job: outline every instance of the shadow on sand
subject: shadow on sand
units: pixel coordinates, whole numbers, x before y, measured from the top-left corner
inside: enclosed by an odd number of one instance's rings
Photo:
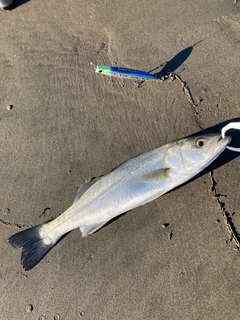
[[[25,3],[32,1],[30,0],[14,0],[12,4],[6,8],[3,9],[11,11],[21,6],[22,5],[27,4]]]
[[[160,78],[168,73],[174,72],[177,69],[186,61],[192,52],[194,47],[199,44],[203,40],[200,40],[192,46],[190,46],[181,51],[170,60],[167,62],[157,67],[150,71],[151,72],[153,72],[158,69],[162,67],[164,67],[158,72],[153,74]]]

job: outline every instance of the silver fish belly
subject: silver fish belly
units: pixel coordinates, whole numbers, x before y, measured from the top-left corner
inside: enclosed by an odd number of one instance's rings
[[[121,214],[155,199],[192,178],[212,162],[226,147],[230,143],[231,137],[222,138],[221,134],[209,134],[207,135],[185,138],[170,142],[160,147],[131,159],[118,166],[109,173],[98,178],[93,179],[79,188],[76,196],[73,205],[69,208],[61,215],[52,221],[20,232],[10,237],[9,241],[11,245],[22,250],[21,264],[25,270],[29,270],[33,268],[64,234],[76,228],[80,228],[83,237],[96,231],[113,218]]]

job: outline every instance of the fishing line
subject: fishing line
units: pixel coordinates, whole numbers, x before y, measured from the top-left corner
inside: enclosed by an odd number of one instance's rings
[[[235,129],[240,130],[240,122],[232,122],[223,127],[221,131],[222,137],[222,138],[226,138],[225,137],[226,130],[227,131],[231,129]],[[232,151],[239,152],[240,152],[240,148],[230,147],[232,146],[227,146],[226,148]]]

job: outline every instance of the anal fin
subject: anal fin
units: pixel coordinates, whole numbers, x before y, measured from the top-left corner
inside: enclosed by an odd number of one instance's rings
[[[80,230],[82,234],[82,237],[84,237],[91,234],[95,232],[99,229],[108,222],[104,222],[104,223],[89,225],[85,225],[80,227]]]

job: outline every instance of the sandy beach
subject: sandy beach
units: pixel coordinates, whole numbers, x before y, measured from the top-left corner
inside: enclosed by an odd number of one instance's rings
[[[204,130],[219,132],[227,121],[240,120],[240,2],[232,0],[172,1],[135,1],[59,1],[19,0],[12,10],[0,10],[0,163],[0,251],[0,320],[116,320],[120,319],[177,320],[236,320],[240,318],[240,236],[240,155],[227,150],[212,164],[193,180],[150,203],[126,213],[91,236],[83,238],[78,228],[60,241],[35,268],[28,272],[23,270],[20,264],[21,251],[11,247],[7,239],[14,233],[55,218],[72,204],[77,188],[89,178],[105,174],[125,160],[176,139]],[[100,65],[113,65],[153,72],[161,76],[169,72],[177,74],[176,80],[148,81],[139,87],[133,81],[96,74],[90,62]],[[237,132],[232,143],[239,146]]]

